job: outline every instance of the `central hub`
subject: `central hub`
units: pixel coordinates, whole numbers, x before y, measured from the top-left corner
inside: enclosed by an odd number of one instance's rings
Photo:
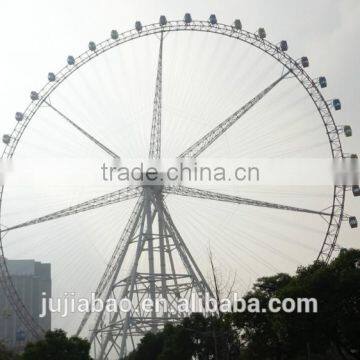
[[[165,172],[158,171],[154,169],[150,169],[141,173],[141,184],[144,186],[154,186],[161,187],[168,183],[168,181],[167,176]]]
[[[153,168],[147,170],[134,172],[134,173],[132,177],[132,184],[136,186],[158,187],[162,187],[165,185],[169,185],[169,182],[167,177],[166,172],[162,172],[157,170]]]

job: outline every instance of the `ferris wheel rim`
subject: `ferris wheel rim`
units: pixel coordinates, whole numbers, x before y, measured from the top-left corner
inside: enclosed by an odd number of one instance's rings
[[[327,133],[332,158],[344,158],[339,132],[328,103],[323,96],[318,86],[300,64],[289,55],[267,39],[261,38],[258,34],[243,30],[237,29],[233,26],[220,23],[212,24],[208,21],[194,20],[190,23],[185,23],[182,19],[173,21],[167,21],[165,25],[154,23],[142,26],[141,32],[133,28],[119,34],[116,40],[109,38],[95,45],[95,50],[86,50],[74,59],[74,64],[65,66],[56,73],[54,81],[48,81],[37,94],[39,99],[31,101],[24,112],[22,121],[17,122],[10,136],[12,141],[6,145],[1,157],[3,159],[11,159],[23,134],[38,110],[49,97],[66,79],[83,66],[98,56],[114,48],[130,41],[166,32],[190,31],[195,32],[205,32],[228,37],[244,42],[271,56],[292,73],[304,88],[312,99],[319,113]],[[316,260],[329,262],[334,251],[342,222],[345,200],[346,186],[335,185],[334,188],[331,209],[331,216],[328,222],[328,229]],[[11,278],[5,263],[5,266],[0,266],[0,271],[3,278]],[[5,258],[2,240],[3,236],[0,231],[0,257]],[[0,218],[4,186],[2,184],[0,192]]]

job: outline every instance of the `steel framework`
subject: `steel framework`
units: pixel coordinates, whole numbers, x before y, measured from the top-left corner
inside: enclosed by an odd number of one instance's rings
[[[176,309],[176,301],[180,298],[189,298],[195,295],[201,300],[211,290],[175,225],[164,200],[164,196],[169,194],[269,208],[284,211],[300,212],[322,216],[328,223],[328,229],[318,256],[320,260],[329,261],[334,250],[344,214],[345,186],[335,186],[332,201],[328,209],[319,211],[272,203],[180,186],[153,186],[144,184],[119,190],[26,222],[2,228],[0,234],[0,279],[19,317],[35,338],[42,337],[42,330],[23,305],[13,285],[7,269],[1,240],[10,231],[101,207],[138,197],[136,204],[96,290],[96,296],[106,300],[113,296],[118,299],[128,297],[134,306],[130,312],[111,315],[100,312],[94,319],[90,340],[96,353],[97,359],[106,359],[115,352],[120,360],[126,354],[128,343],[134,344],[134,337],[143,334],[148,330],[155,331],[167,321],[178,321],[181,315]],[[195,158],[201,154],[286,77],[291,76],[299,81],[313,101],[323,122],[333,158],[342,158],[343,154],[338,128],[335,123],[329,105],[322,95],[315,81],[308,75],[299,61],[292,58],[277,45],[273,44],[258,34],[239,29],[233,26],[205,21],[166,21],[139,27],[119,34],[96,45],[96,51],[90,49],[77,57],[68,65],[62,68],[36,95],[24,113],[22,121],[18,121],[2,154],[3,159],[12,158],[19,141],[34,115],[41,106],[48,106],[96,145],[113,158],[119,158],[119,156],[55,107],[50,100],[51,93],[75,71],[96,57],[109,50],[124,43],[146,36],[159,35],[160,41],[149,151],[149,158],[155,160],[161,159],[161,131],[163,52],[165,34],[174,31],[189,31],[206,32],[237,39],[257,48],[277,60],[285,69],[284,74],[244,105],[180,154],[179,158]],[[148,297],[153,301],[160,298],[165,299],[170,310],[159,313],[152,310],[146,313],[140,306],[140,301]],[[130,247],[135,247],[135,256],[131,269],[125,277],[119,278],[122,273],[122,266]],[[92,315],[86,313],[78,329],[78,335],[82,332]],[[139,260],[145,257],[149,268],[145,273],[138,270]],[[2,186],[0,196],[1,203],[4,189]]]

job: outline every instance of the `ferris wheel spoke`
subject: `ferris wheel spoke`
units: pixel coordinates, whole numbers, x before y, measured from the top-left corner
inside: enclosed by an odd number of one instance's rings
[[[115,159],[119,159],[120,157],[106,146],[78,125],[72,120],[48,101],[44,101],[45,104],[53,110],[64,119],[94,143],[104,151],[108,154]]]
[[[252,108],[263,98],[277,85],[285,78],[287,77],[290,72],[288,71],[279,78],[263,90],[239,109],[207,133],[178,156],[180,158],[194,158],[198,156],[203,152],[222,135],[244,115]]]
[[[236,196],[194,188],[182,186],[166,186],[163,191],[165,193],[178,195],[211,200],[233,203],[252,206],[269,208],[303,213],[316,214],[325,217],[330,217],[333,215],[327,212],[308,209],[291,206],[269,202],[267,202]]]
[[[134,198],[140,196],[142,191],[141,187],[126,187],[126,188],[109,193],[92,199],[46,215],[15,225],[9,227],[5,227],[1,232],[8,232],[8,231],[33,225],[69,216],[75,214],[106,206],[117,203]]]
[[[161,124],[162,102],[162,66],[163,48],[163,44],[164,34],[165,33],[161,32],[159,53],[158,57],[157,74],[156,80],[155,93],[153,105],[153,115],[152,122],[150,143],[149,154],[149,159],[160,159],[161,153]]]

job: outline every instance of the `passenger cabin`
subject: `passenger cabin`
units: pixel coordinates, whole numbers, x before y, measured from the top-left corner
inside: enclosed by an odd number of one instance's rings
[[[345,125],[344,128],[344,132],[346,137],[351,137],[352,135],[352,130],[351,126],[347,125]]]
[[[282,40],[280,43],[280,47],[281,51],[287,51],[288,49],[288,44],[286,40]]]
[[[48,79],[51,83],[52,82],[56,80],[55,74],[51,72],[48,74]]]
[[[2,140],[3,140],[3,144],[4,142],[7,146],[9,144],[11,139],[10,135],[6,134],[4,134]]]
[[[75,64],[75,60],[73,56],[69,55],[71,56],[68,56],[67,61],[68,65],[74,65]]]
[[[352,189],[353,194],[355,197],[360,196],[360,189],[359,185],[354,185],[353,184]]]
[[[332,103],[334,108],[336,111],[341,110],[341,101],[338,99],[334,99]]]
[[[261,39],[265,39],[266,37],[266,32],[264,28],[259,28],[258,31],[258,35]]]
[[[20,112],[16,112],[15,117],[16,121],[22,121],[23,119],[23,113]]]
[[[88,45],[89,50],[94,52],[95,50],[96,52],[96,44],[92,41],[90,41]]]
[[[323,76],[321,77],[319,77],[319,84],[321,88],[326,88],[327,86],[327,79]]]
[[[234,22],[234,28],[237,30],[242,30],[242,24],[240,20],[238,19],[237,18]]]
[[[112,30],[111,33],[111,37],[113,40],[117,40],[119,36],[118,31],[116,30]]]
[[[349,223],[351,228],[357,228],[358,226],[358,222],[356,217],[352,216],[350,217],[349,218]]]
[[[140,21],[136,21],[135,24],[135,29],[138,31],[136,32],[141,32],[142,30],[142,23]]]
[[[186,13],[184,17],[184,21],[186,24],[190,24],[192,22],[192,18],[190,13]]]
[[[217,20],[216,15],[212,14],[212,16],[211,14],[209,18],[209,22],[211,25],[215,25],[217,24]]]
[[[165,26],[167,24],[167,20],[165,16],[163,15],[161,15],[159,21],[160,26]]]
[[[309,67],[309,61],[308,57],[305,56],[301,58],[301,64],[303,68],[305,68]]]
[[[37,92],[36,91],[32,91],[30,94],[30,96],[31,100],[32,100],[34,101],[39,99],[39,96]]]

